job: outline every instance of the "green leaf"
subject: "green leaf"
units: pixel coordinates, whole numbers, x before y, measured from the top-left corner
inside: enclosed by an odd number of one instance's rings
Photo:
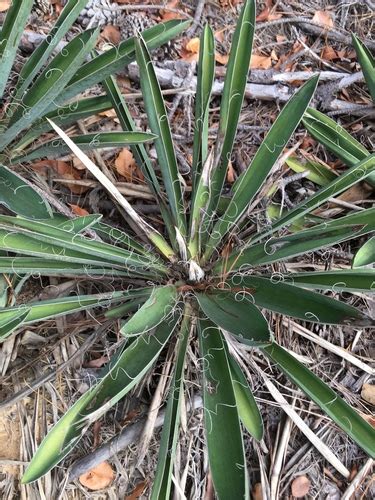
[[[114,77],[110,76],[102,82],[102,84],[110,100],[122,127],[124,131],[136,132],[136,126],[134,121]],[[142,144],[135,144],[130,148],[139,168],[140,168],[146,179],[150,188],[156,193],[160,193],[161,189],[155,173],[154,168],[149,158],[145,148]]]
[[[28,274],[35,276],[61,276],[65,277],[72,276],[81,276],[98,280],[102,277],[128,277],[130,273],[126,270],[115,269],[113,266],[105,267],[97,263],[89,264],[70,262],[64,261],[59,263],[56,259],[19,257],[0,257],[0,273],[13,274],[19,275]]]
[[[163,179],[171,211],[176,225],[182,235],[186,235],[186,229],[185,212],[178,169],[170,127],[164,102],[159,84],[145,42],[141,39],[137,39],[135,42],[137,61],[140,73],[140,80],[145,107],[151,131],[158,137],[154,142]]]
[[[0,343],[4,341],[15,329],[22,325],[30,310],[26,307],[23,307],[12,311],[10,315],[9,313],[6,317],[2,317],[0,310]]]
[[[316,161],[307,161],[303,164],[293,157],[289,157],[286,161],[286,163],[293,171],[297,173],[301,173],[307,171],[309,172],[306,178],[311,181],[321,186],[325,186],[326,185],[337,177],[333,170],[324,164]]]
[[[299,218],[310,213],[330,199],[341,193],[366,178],[370,174],[375,171],[375,154],[368,155],[368,157],[349,169],[341,175],[306,200],[304,200],[272,224],[271,228],[257,234],[251,241],[254,243],[259,240],[283,227],[289,225]]]
[[[201,320],[198,324],[203,376],[203,385],[204,417],[209,461],[212,478],[216,493],[219,500],[236,499],[249,499],[249,489],[244,450],[239,419],[228,359],[222,334],[214,324]]]
[[[217,148],[220,155],[220,161],[212,176],[210,205],[208,212],[208,217],[215,212],[225,179],[229,160],[231,155],[239,118],[242,106],[249,69],[255,26],[255,0],[246,0],[242,9],[233,37],[227,68],[220,108],[220,118],[218,135],[219,141]]]
[[[143,305],[150,296],[152,292],[152,288],[141,288],[143,289],[138,289],[131,293],[131,298],[122,304],[111,308],[103,315],[109,319],[118,318],[122,318],[129,314],[138,310],[139,306]]]
[[[183,392],[183,375],[185,363],[185,359],[191,325],[191,316],[192,312],[188,303],[185,308],[184,316],[181,324],[177,349],[177,358],[169,395],[163,426],[158,457],[158,462],[150,498],[152,500],[166,499],[170,498],[171,485],[172,481],[173,464],[176,448],[180,419],[181,399]]]
[[[243,214],[264,182],[266,178],[279,156],[282,152],[299,123],[310,101],[318,83],[318,75],[308,81],[302,88],[298,90],[285,106],[272,126],[266,137],[257,151],[255,156],[249,167],[237,180],[233,188],[234,193],[224,214],[216,223],[207,244],[204,258],[205,262],[211,256],[213,251],[232,227],[236,224]]]
[[[236,294],[223,291],[215,291],[214,293],[206,294],[200,293],[196,295],[199,305],[204,313],[216,324],[236,337],[239,341],[248,345],[255,346],[270,340],[270,331],[266,320],[257,307],[249,300],[247,295],[243,293]]]
[[[373,458],[375,458],[375,429],[369,424],[350,406],[340,397],[326,384],[285,350],[273,342],[271,345],[262,349],[269,358],[297,385],[342,429],[364,450]]]
[[[130,147],[138,167],[140,168],[150,188],[154,193],[157,198],[162,217],[168,231],[170,239],[175,251],[177,251],[175,236],[175,229],[170,211],[165,202],[165,197],[155,173],[154,167],[150,160],[145,147],[141,143]],[[136,131],[136,126],[124,99],[114,77],[111,76],[102,82],[104,88],[113,105],[115,111],[122,127],[124,131]]]
[[[375,60],[370,51],[360,39],[353,33],[352,36],[352,40],[357,56],[359,62],[365,78],[368,87],[374,104],[375,106]]]
[[[195,115],[194,138],[192,168],[192,184],[195,187],[204,163],[207,157],[208,151],[208,126],[209,108],[215,71],[215,40],[213,32],[210,26],[206,24],[200,39],[198,72],[197,77],[197,88],[195,100]]]
[[[331,118],[325,115],[317,110],[312,108],[308,108],[302,121],[303,124],[312,137],[313,137],[326,148],[336,156],[345,164],[352,167],[367,157],[370,153],[364,146],[353,137],[340,125]],[[368,181],[375,186],[375,173],[368,177]]]
[[[51,131],[52,127],[50,123],[45,118],[49,118],[61,127],[64,126],[68,126],[86,118],[108,110],[112,108],[112,105],[106,96],[95,96],[95,97],[83,99],[70,103],[66,106],[62,106],[56,110],[47,114],[33,124],[32,128],[26,132],[12,149],[14,155],[19,154],[31,143],[45,132]]]
[[[0,140],[0,148],[7,146],[18,134],[46,112],[48,107],[62,91],[65,86],[93,48],[95,46],[99,32],[98,30],[87,30],[77,36],[68,43],[64,50],[57,54],[40,76],[36,79],[33,85],[25,94],[22,99],[21,103],[9,109],[13,113],[10,120],[8,129],[2,136]]]
[[[332,290],[336,292],[346,291],[351,292],[371,291],[375,293],[375,270],[369,269],[358,270],[348,269],[343,270],[339,270],[316,272],[318,271],[310,272],[292,273],[285,276],[285,279],[298,286],[302,286],[306,288],[325,290]]]
[[[0,34],[0,64],[1,68],[0,85],[0,98],[2,98],[17,52],[20,40],[33,5],[33,0],[13,0],[6,15]]]
[[[122,70],[126,66],[135,60],[135,51],[134,38],[129,38],[113,48],[94,58],[80,67],[68,85],[54,101],[53,108],[58,107],[88,88],[102,81],[110,75]],[[174,20],[164,23],[160,23],[153,27],[145,30],[141,35],[147,44],[149,50],[156,48],[176,37],[188,27],[190,23],[189,21]]]
[[[375,263],[375,237],[372,237],[360,248],[355,257],[353,263],[354,268],[360,267],[371,264]]]
[[[36,480],[60,462],[77,444],[88,425],[98,419],[105,411],[116,403],[140,381],[157,358],[172,334],[173,326],[165,322],[158,326],[155,332],[145,334],[136,338],[127,348],[118,354],[110,364],[109,368],[103,370],[103,375],[99,382],[88,390],[63,416],[47,435],[42,442],[33,457],[22,479],[22,483],[28,483]]]
[[[87,5],[87,0],[69,0],[66,4],[57,21],[45,40],[40,43],[40,44],[30,56],[22,67],[17,85],[17,96],[20,96],[26,89],[48,59],[53,53],[59,43],[75,21],[81,11]]]
[[[126,299],[127,293],[125,290],[124,292],[115,292],[90,295],[79,295],[66,297],[50,300],[35,302],[31,302],[17,306],[0,309],[0,324],[12,317],[18,312],[30,309],[24,320],[25,324],[56,317],[99,306],[107,308],[113,302]]]
[[[258,441],[262,440],[264,431],[262,418],[260,412],[245,376],[236,360],[232,356],[228,355],[231,375],[236,401],[238,412],[241,420],[244,426],[251,435],[253,437]]]
[[[8,168],[0,164],[0,186],[2,186],[0,190],[0,204],[6,206],[10,211],[23,216],[35,219],[40,219],[52,217],[52,211],[47,201],[40,196],[22,177],[8,169]]]
[[[141,144],[152,141],[157,137],[153,134],[140,132],[101,132],[75,136],[71,137],[72,141],[84,151],[88,151],[97,149],[112,148],[121,148],[131,144]],[[71,150],[62,139],[54,139],[22,155],[11,159],[12,164],[29,161],[46,157],[49,159],[61,157],[70,154]]]
[[[65,230],[43,223],[35,221],[31,221],[17,217],[0,216],[0,235],[4,237],[0,240],[0,247],[9,245],[8,250],[13,251],[18,253],[23,251],[30,256],[36,247],[38,249],[38,243],[44,242],[54,246],[61,246],[60,253],[63,258],[67,249],[78,253],[76,257],[81,257],[85,254],[90,255],[92,260],[115,263],[119,264],[125,268],[127,266],[133,266],[146,271],[149,266],[166,270],[160,261],[158,255],[138,255],[134,252],[102,242]],[[41,244],[41,252],[38,256],[43,256],[46,252]],[[56,258],[51,253],[50,258]],[[75,255],[68,252],[67,255]],[[28,237],[24,240],[22,236]],[[51,250],[47,250],[48,255]],[[34,240],[29,243],[30,239]]]
[[[173,284],[161,287],[155,287],[152,292],[150,297],[145,303],[122,327],[120,331],[122,335],[129,337],[132,336],[137,336],[154,328],[168,317],[172,315],[177,299],[177,289]]]
[[[365,225],[356,224],[358,225],[339,226],[341,227],[314,228],[300,231],[280,238],[272,237],[264,243],[259,243],[249,247],[245,247],[232,253],[229,258],[220,260],[213,269],[217,272],[223,272],[222,266],[225,266],[225,271],[234,271],[238,269],[279,262],[294,256],[303,255],[307,252],[313,251],[336,244],[354,238],[372,231],[372,227]]]
[[[371,326],[375,323],[367,316],[355,308],[344,303],[324,295],[307,290],[301,288],[281,281],[279,276],[272,277],[269,279],[257,276],[245,276],[238,274],[228,280],[229,285],[235,288],[240,293],[246,294],[251,297],[253,301],[257,306],[289,316],[295,317],[310,322],[315,322],[329,324],[351,324],[363,326]]]

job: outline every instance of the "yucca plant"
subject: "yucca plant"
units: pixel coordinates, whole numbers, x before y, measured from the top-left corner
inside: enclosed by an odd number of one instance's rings
[[[8,253],[0,259],[0,271],[6,274],[83,277],[87,280],[109,279],[117,291],[93,295],[72,295],[65,298],[17,305],[0,310],[0,326],[3,339],[23,325],[75,311],[104,308],[104,318],[120,320],[123,345],[105,368],[97,382],[65,413],[44,439],[23,476],[24,483],[36,480],[61,461],[77,444],[89,426],[128,393],[143,377],[166,349],[174,346],[176,360],[168,398],[157,467],[150,499],[167,499],[171,495],[174,454],[178,437],[187,348],[190,343],[198,342],[202,366],[202,389],[209,464],[216,493],[219,499],[249,498],[249,489],[242,430],[246,429],[254,439],[261,440],[263,435],[262,419],[237,353],[245,348],[271,360],[369,455],[375,456],[375,430],[345,401],[276,341],[272,331],[275,312],[306,322],[370,327],[375,323],[363,312],[320,291],[368,292],[373,288],[374,270],[333,270],[322,273],[291,273],[278,280],[274,273],[275,265],[293,257],[370,233],[375,227],[375,209],[367,209],[335,219],[319,219],[312,215],[317,208],[375,171],[375,155],[370,155],[272,223],[263,220],[249,209],[304,114],[314,93],[318,79],[315,75],[297,91],[278,116],[246,171],[235,181],[226,208],[221,202],[229,159],[232,151],[246,84],[255,25],[255,5],[253,0],[246,0],[243,6],[233,38],[221,102],[219,131],[214,145],[208,139],[209,112],[215,65],[213,31],[206,25],[201,37],[195,108],[195,128],[190,191],[180,176],[165,106],[145,41],[141,36],[134,41],[145,107],[158,158],[160,176],[156,175],[144,144],[133,144],[132,150],[159,205],[165,228],[164,232],[158,231],[141,217],[81,149],[54,122],[48,122],[64,142],[115,199],[137,230],[138,237],[102,224],[98,214],[68,220],[61,216],[33,220],[20,216],[0,216],[0,247]],[[109,77],[102,84],[124,130],[134,131],[134,124],[114,79]],[[287,227],[303,217],[308,224],[304,230],[290,233]],[[246,228],[246,238],[241,238],[242,228]]]

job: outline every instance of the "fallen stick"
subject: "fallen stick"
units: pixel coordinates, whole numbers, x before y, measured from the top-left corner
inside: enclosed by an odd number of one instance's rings
[[[146,421],[146,417],[139,421],[126,427],[122,432],[103,445],[98,448],[88,455],[78,460],[71,466],[68,477],[68,481],[73,481],[86,472],[104,461],[109,459],[136,441],[140,437]],[[188,405],[189,410],[203,407],[203,401],[200,395],[196,395],[193,400],[192,404]],[[155,428],[161,427],[163,425],[165,416],[165,410],[160,411],[155,423]]]

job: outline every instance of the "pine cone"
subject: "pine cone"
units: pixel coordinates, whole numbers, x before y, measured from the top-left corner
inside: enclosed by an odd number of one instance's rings
[[[88,29],[99,26],[112,25],[119,25],[122,18],[122,12],[117,9],[118,5],[117,3],[113,3],[109,0],[88,0],[86,7],[81,12],[77,20],[81,26]]]
[[[120,28],[121,32],[121,36],[124,40],[134,36],[135,32],[139,31],[140,32],[155,25],[156,23],[154,20],[142,13],[133,13],[131,14],[124,14],[121,19]]]

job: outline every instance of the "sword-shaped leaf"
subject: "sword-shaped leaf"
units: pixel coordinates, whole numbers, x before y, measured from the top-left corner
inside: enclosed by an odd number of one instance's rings
[[[297,385],[342,429],[364,450],[372,457],[375,458],[375,429],[368,423],[350,406],[335,392],[325,383],[284,349],[273,342],[270,346],[262,347],[265,354]]]
[[[220,331],[214,324],[208,321],[200,321],[198,325],[203,377],[203,390],[204,416],[209,462],[213,482],[218,499],[222,500],[229,499],[249,499],[249,488],[246,467],[246,463],[238,412],[224,340]]]
[[[168,286],[155,287],[147,301],[143,305],[122,327],[120,331],[125,337],[137,336],[149,331],[154,328],[167,318],[173,316],[173,312],[176,304],[178,294],[175,285],[166,285]]]
[[[108,110],[112,108],[112,104],[106,96],[94,96],[96,97],[82,99],[68,104],[67,106],[62,106],[56,110],[47,114],[33,124],[32,128],[23,135],[14,147],[12,145],[12,151],[14,154],[20,154],[27,146],[44,133],[52,129],[52,125],[45,119],[48,118],[61,127],[64,126],[68,126],[86,118]]]
[[[134,144],[141,144],[153,141],[156,137],[154,134],[141,132],[101,132],[75,136],[70,139],[83,151],[88,151],[97,149],[112,148],[120,148]],[[72,152],[62,139],[54,139],[24,154],[11,159],[12,164],[48,157],[49,159],[61,157]]]
[[[185,363],[185,359],[191,325],[191,310],[189,306],[186,306],[184,316],[181,324],[177,349],[177,358],[169,395],[160,443],[157,467],[153,483],[150,499],[155,500],[170,498],[170,494],[172,481],[173,463],[175,454],[180,420],[180,414],[181,400],[183,389],[183,374]]]
[[[360,267],[371,264],[375,263],[375,237],[372,237],[363,245],[357,253],[354,259],[353,264],[354,268]]]
[[[6,339],[13,331],[23,324],[25,319],[29,313],[30,309],[24,306],[24,307],[11,311],[11,314],[9,314],[4,317],[1,316],[1,309],[0,312],[0,343]]]
[[[251,435],[258,441],[262,440],[264,431],[262,418],[260,412],[246,378],[236,360],[228,354],[228,357],[233,386],[235,395],[238,412],[243,425]]]
[[[38,258],[34,257],[30,258],[26,257],[0,257],[0,273],[20,275],[29,274],[35,276],[83,276],[89,278],[97,279],[107,277],[113,278],[118,277],[128,277],[130,272],[125,269],[121,270],[109,265],[106,267],[94,262],[89,264],[64,261],[59,263],[56,259]]]
[[[132,37],[122,42],[117,46],[103,53],[82,65],[77,71],[69,83],[54,102],[52,106],[54,108],[58,107],[85,90],[90,87],[101,82],[110,75],[122,70],[126,66],[135,60],[135,51],[134,38]],[[190,21],[172,20],[167,22],[158,24],[142,32],[142,36],[146,43],[149,51],[160,46],[177,36],[189,26]]]
[[[331,118],[313,108],[308,108],[303,118],[302,122],[305,127],[312,136],[347,165],[351,167],[355,165],[360,161],[364,159],[370,154],[364,146],[355,139],[340,125]]]
[[[0,203],[7,207],[11,211],[17,214],[34,219],[42,219],[52,217],[52,211],[47,201],[30,186],[22,177],[8,169],[8,168],[0,164]]]
[[[150,129],[157,137],[154,142],[163,179],[164,185],[175,224],[178,228],[181,234],[186,235],[186,224],[181,185],[171,132],[164,102],[159,84],[145,42],[141,39],[136,39],[135,43],[137,62],[139,66],[140,74],[140,80],[145,107],[148,118]]]
[[[50,431],[44,439],[32,459],[22,479],[23,484],[34,481],[43,475],[62,460],[77,444],[87,427],[118,401],[137,384],[146,373],[157,358],[173,332],[174,324],[162,323],[154,332],[145,334],[136,338],[127,348],[115,356],[109,367],[103,370],[102,378],[70,408]]]
[[[304,254],[309,251],[313,251],[345,241],[372,231],[373,229],[365,225],[351,225],[339,227],[312,229],[304,230],[285,236],[278,238],[274,237],[269,239],[264,243],[259,243],[252,246],[241,249],[232,253],[229,258],[220,260],[213,269],[217,272],[222,272],[224,264],[226,272],[233,271],[241,268],[250,267],[278,262],[292,257]]]
[[[200,40],[198,69],[197,80],[197,89],[195,99],[195,114],[194,137],[193,151],[192,172],[192,183],[195,188],[197,180],[208,153],[208,128],[209,106],[214,78],[215,68],[215,42],[214,35],[210,26],[206,25],[202,33]]]
[[[0,147],[3,148],[11,142],[17,135],[45,113],[48,107],[62,91],[65,86],[85,59],[95,46],[99,32],[98,30],[87,30],[77,36],[67,44],[63,51],[57,54],[39,77],[35,81],[31,88],[26,92],[19,104],[16,104],[9,110],[12,114],[7,131],[0,137]]]
[[[312,97],[318,82],[318,75],[308,81],[302,88],[298,90],[285,106],[272,126],[266,137],[263,141],[250,165],[247,169],[238,179],[233,188],[234,193],[224,214],[216,223],[207,244],[204,259],[207,260],[211,255],[217,245],[221,243],[223,238],[238,221],[245,211],[264,182],[270,171],[287,144],[299,123]]]
[[[375,154],[371,154],[366,158],[349,169],[327,185],[289,211],[283,216],[277,220],[272,224],[271,228],[257,234],[251,241],[253,243],[282,228],[293,223],[297,219],[311,212],[333,197],[341,193],[362,180],[366,179],[369,175],[375,171]]]
[[[217,152],[220,156],[220,160],[212,176],[210,205],[208,213],[209,218],[216,210],[224,182],[227,171],[228,164],[231,155],[244,96],[249,69],[255,26],[255,0],[246,0],[242,9],[233,37],[227,68],[220,108],[220,118],[218,136]]]
[[[155,173],[154,167],[150,160],[145,147],[141,144],[137,144],[130,147],[130,148],[138,166],[141,170],[150,188],[154,193],[157,198],[161,214],[169,234],[170,240],[175,250],[177,250],[175,239],[175,228],[172,219],[172,215],[168,207],[165,202],[165,196]],[[104,88],[111,102],[124,131],[136,131],[136,126],[124,99],[114,77],[111,76],[102,82]]]
[[[352,40],[357,56],[359,62],[365,78],[368,87],[374,104],[375,104],[375,59],[369,50],[361,40],[354,34],[352,34]]]
[[[356,269],[346,269],[344,270],[325,271],[319,272],[315,271],[311,272],[292,273],[285,276],[286,280],[298,286],[315,289],[326,290],[332,290],[336,292],[346,291],[351,292],[363,292],[370,291],[375,292],[375,270],[371,269],[364,269],[360,270]]]
[[[23,93],[45,63],[55,50],[58,44],[63,38],[87,3],[87,0],[68,0],[56,23],[44,41],[43,40],[40,44],[30,56],[22,67],[16,87],[17,89],[16,99]]]
[[[199,305],[208,318],[221,328],[233,335],[239,341],[248,345],[255,346],[266,343],[270,340],[270,333],[268,323],[262,314],[245,293],[241,293],[222,291],[217,291],[208,294],[200,293],[196,295]]]
[[[0,325],[7,321],[19,312],[28,310],[28,314],[24,317],[24,323],[30,323],[60,316],[99,306],[107,309],[113,302],[117,302],[121,300],[125,300],[127,296],[127,291],[123,292],[115,292],[90,295],[79,295],[66,297],[50,300],[35,302],[30,302],[26,305],[22,305],[0,309]]]
[[[1,68],[0,83],[0,98],[2,98],[6,85],[9,76],[14,62],[21,37],[24,31],[25,26],[33,5],[33,0],[13,0],[11,4],[4,20],[0,35],[0,64]]]
[[[227,280],[230,286],[236,288],[239,293],[248,294],[256,305],[263,308],[289,316],[295,317],[306,321],[330,324],[351,324],[363,326],[374,326],[374,321],[357,309],[344,303],[324,295],[273,279],[269,279],[257,276],[242,276],[238,274]]]

